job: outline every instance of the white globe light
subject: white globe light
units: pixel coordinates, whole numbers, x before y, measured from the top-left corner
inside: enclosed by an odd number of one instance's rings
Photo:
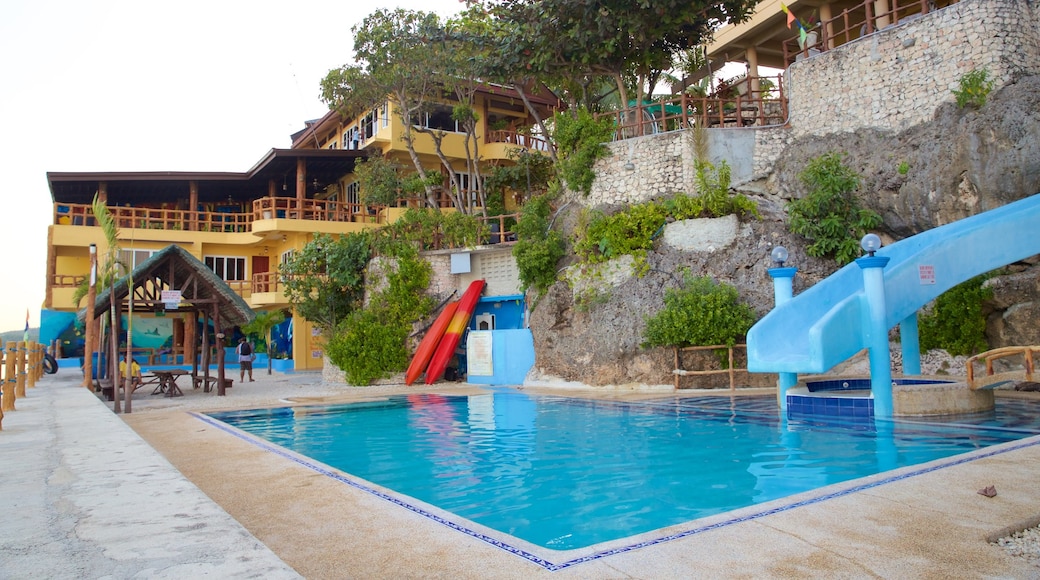
[[[782,246],[777,246],[772,249],[770,256],[772,261],[777,263],[782,266],[784,262],[786,262],[789,256],[788,250]]]
[[[881,247],[881,242],[880,237],[872,233],[867,233],[861,240],[861,248],[871,256]]]

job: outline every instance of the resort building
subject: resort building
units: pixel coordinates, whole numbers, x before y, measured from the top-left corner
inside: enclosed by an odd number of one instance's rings
[[[362,204],[354,171],[358,160],[373,156],[408,160],[404,167],[413,167],[400,137],[404,128],[390,101],[350,119],[332,111],[293,136],[291,149],[272,149],[247,172],[129,172],[47,173],[53,204],[53,223],[49,226],[46,294],[41,314],[41,343],[58,345],[65,356],[81,356],[83,349],[82,329],[75,315],[86,303],[74,303],[74,296],[90,272],[89,244],[96,244],[99,256],[105,254],[105,238],[90,208],[95,197],[109,209],[116,223],[123,262],[130,270],[170,244],[180,246],[206,265],[254,310],[292,310],[278,278],[278,265],[318,234],[345,234],[390,223],[406,211],[409,199],[390,207]],[[484,84],[474,96],[478,112],[476,157],[482,172],[496,164],[510,164],[509,152],[522,148],[544,151],[547,142],[530,136],[534,124],[517,92],[505,87]],[[183,363],[184,318],[156,303],[153,312],[134,315],[149,322],[135,326],[134,345],[145,350],[143,363]],[[293,316],[273,333],[280,353],[291,353],[293,368],[301,370],[322,368],[323,350],[319,333],[307,320]],[[445,133],[441,149],[457,172],[467,167],[462,135],[451,119],[451,100],[445,99],[418,122]],[[490,242],[506,246],[513,236],[499,226],[485,249],[473,248],[465,277],[496,277],[480,270],[481,256],[504,254]],[[487,294],[517,298],[518,284],[513,263],[497,285],[490,280]],[[421,135],[414,145],[425,169],[433,171],[442,167],[429,136]],[[560,103],[547,91],[527,97],[544,117]],[[469,282],[449,279],[442,280],[442,287],[462,287]],[[502,270],[501,257],[483,260],[494,270]],[[467,175],[460,185],[464,188],[481,175]],[[146,329],[150,336],[138,335],[136,328]],[[516,205],[506,199],[507,211]]]

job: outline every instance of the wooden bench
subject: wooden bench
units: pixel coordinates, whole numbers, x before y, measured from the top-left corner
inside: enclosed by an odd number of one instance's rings
[[[196,389],[203,388],[203,391],[208,393],[217,386],[218,377],[214,376],[193,375],[193,388]],[[233,387],[233,379],[225,378],[224,381],[224,385],[225,389]]]

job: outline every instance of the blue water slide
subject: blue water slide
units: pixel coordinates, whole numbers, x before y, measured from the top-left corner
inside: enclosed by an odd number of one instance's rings
[[[884,269],[886,304],[886,326],[890,329],[950,288],[975,276],[1040,253],[1040,193],[1016,202],[915,235],[880,249],[875,255],[891,258]],[[860,266],[852,263],[771,311],[751,328],[747,336],[748,370],[754,372],[824,373],[868,346],[868,313]]]

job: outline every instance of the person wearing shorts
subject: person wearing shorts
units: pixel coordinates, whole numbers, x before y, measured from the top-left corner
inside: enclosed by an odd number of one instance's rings
[[[252,369],[253,353],[252,348],[245,337],[241,337],[236,350],[240,367],[240,382],[244,382],[246,373],[248,372],[250,382],[254,382]]]

